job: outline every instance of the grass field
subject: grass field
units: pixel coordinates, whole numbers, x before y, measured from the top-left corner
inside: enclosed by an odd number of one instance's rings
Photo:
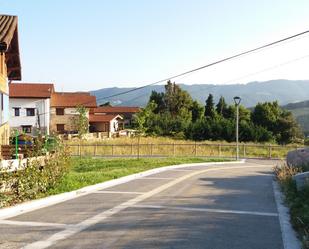
[[[104,140],[90,141],[69,141],[65,142],[70,146],[71,155],[92,156],[143,156],[154,156],[195,157],[235,157],[236,153],[236,147],[235,143],[229,143],[221,141],[210,141],[198,142],[187,140],[178,140],[162,137],[154,137],[128,138],[124,138],[108,139]],[[239,152],[240,157],[263,158],[284,158],[288,151],[296,149],[298,145],[280,146],[273,144],[264,144],[240,143]]]
[[[69,172],[57,186],[56,188],[49,190],[48,194],[55,194],[74,190],[90,185],[118,178],[124,176],[163,166],[179,164],[190,163],[212,162],[223,161],[220,159],[212,159],[190,158],[162,158],[124,159],[103,159],[81,158],[73,158],[72,167]]]

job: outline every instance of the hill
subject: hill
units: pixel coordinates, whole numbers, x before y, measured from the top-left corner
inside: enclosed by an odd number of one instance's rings
[[[241,96],[242,100],[242,104],[248,107],[256,105],[259,102],[271,101],[278,100],[279,104],[281,105],[308,100],[309,98],[309,93],[308,89],[309,85],[309,80],[270,80],[272,81],[258,82],[252,82],[245,84],[218,85],[212,84],[196,84],[192,85],[184,84],[179,84],[181,88],[189,92],[192,97],[202,103],[204,103],[209,93],[214,95],[215,102],[217,102],[220,96],[224,96],[228,103],[233,103],[233,96]],[[106,99],[102,99],[105,97],[134,89],[135,88],[119,88],[115,87],[109,88],[104,88],[90,92],[96,96],[99,104],[109,101],[114,105],[141,106],[145,106],[152,91],[154,90],[159,92],[164,91],[164,85],[155,85],[122,95]]]
[[[307,101],[296,102],[298,103],[292,103],[282,106],[283,108],[288,110],[292,112],[293,114],[293,115],[302,128],[305,134],[308,135],[309,135],[309,100],[305,100]]]

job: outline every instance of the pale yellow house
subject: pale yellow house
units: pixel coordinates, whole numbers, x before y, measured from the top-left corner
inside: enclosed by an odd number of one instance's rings
[[[21,68],[19,52],[18,35],[18,22],[16,16],[0,15],[0,145],[4,145],[9,143],[10,130],[8,120],[9,122],[9,90],[8,85],[11,80],[21,80]]]

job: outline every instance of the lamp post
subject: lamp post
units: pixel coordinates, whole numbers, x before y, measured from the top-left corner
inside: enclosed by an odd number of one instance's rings
[[[241,100],[241,98],[237,96],[236,96],[233,98],[236,106],[236,160],[239,160],[239,107]]]

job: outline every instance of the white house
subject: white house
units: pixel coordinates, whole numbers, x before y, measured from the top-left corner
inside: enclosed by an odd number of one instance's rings
[[[123,118],[119,115],[108,115],[93,113],[92,112],[89,116],[90,131],[93,132],[108,132],[110,136],[111,135],[117,132],[122,129],[123,129]]]
[[[50,101],[51,95],[54,91],[54,84],[17,83],[11,83],[9,86],[9,100],[10,116],[9,123],[12,130],[16,129],[25,133],[33,135],[44,134],[49,134],[50,118]]]

